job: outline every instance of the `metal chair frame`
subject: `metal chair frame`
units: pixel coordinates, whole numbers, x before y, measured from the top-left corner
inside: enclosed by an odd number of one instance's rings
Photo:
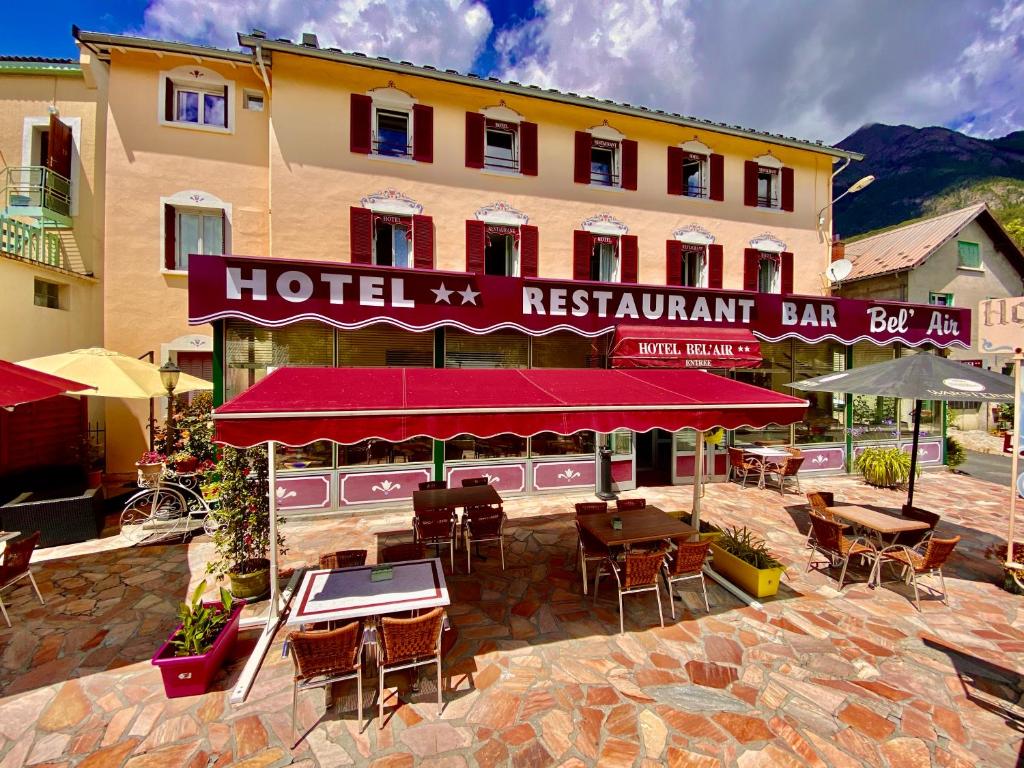
[[[25,569],[0,585],[0,596],[3,590],[13,586],[19,581],[27,576],[41,604],[46,605],[32,573],[30,565],[31,561],[31,551],[25,565]],[[16,546],[19,544],[26,543],[30,540],[38,542],[40,534],[37,532],[17,542],[8,542],[8,547]],[[0,611],[8,627],[12,625],[1,596],[0,598]],[[5,550],[4,561],[8,558],[6,555],[8,550]],[[33,543],[32,550],[35,550],[35,543]]]
[[[422,511],[414,515],[413,524],[414,542],[437,547],[447,546],[450,551],[450,564],[454,573],[454,555],[457,536],[456,532],[457,524],[457,519],[454,508],[450,507],[441,508]],[[448,532],[444,535],[423,536],[420,532],[421,523],[438,525],[450,517]]]
[[[442,655],[442,639],[445,629],[446,616],[443,609],[438,608],[418,617],[410,619],[390,619],[391,621],[407,623],[432,621],[436,611],[441,611],[442,620],[439,624],[438,634],[435,643],[435,650],[432,655],[408,659],[391,664],[385,663],[386,649],[383,644],[384,636],[383,621],[378,619],[377,630],[377,641],[379,645],[378,672],[378,690],[379,728],[384,729],[384,677],[386,673],[411,669],[436,663],[437,667],[437,682],[438,716],[443,712]]]
[[[620,633],[624,633],[623,595],[638,594],[652,591],[656,594],[660,623],[664,628],[664,619],[662,605],[660,597],[660,587],[657,579],[658,571],[655,571],[652,583],[638,585],[630,587],[623,587],[619,571],[624,571],[628,566],[628,559],[632,557],[651,557],[656,553],[651,552],[642,554],[634,554],[626,553],[624,562],[618,563],[610,558],[604,558],[595,572],[593,602],[595,606],[599,592],[599,581],[605,566],[608,566],[617,583],[617,590],[620,624]],[[665,550],[658,550],[664,558]]]
[[[668,594],[672,618],[675,619],[673,585],[678,582],[696,579],[700,579],[707,613],[711,612],[706,587],[706,582],[703,571],[703,564],[710,546],[710,542],[692,542],[678,541],[676,544],[677,548],[675,553],[669,552],[663,565],[663,576]],[[701,564],[695,571],[674,574],[668,558],[674,556],[679,557],[678,553],[685,546],[695,551],[698,547],[704,549],[704,555],[701,559]]]
[[[362,724],[363,717],[362,658],[367,645],[366,632],[360,627],[360,638],[356,654],[357,666],[353,671],[343,672],[338,674],[321,677],[317,676],[306,680],[300,680],[296,677],[293,681],[292,714],[292,734],[295,735],[298,694],[304,691],[319,688],[325,688],[325,709],[329,709],[331,705],[330,698],[330,688],[334,683],[347,681],[354,678],[357,682],[357,719]],[[300,738],[293,747],[299,743]]]
[[[462,519],[462,533],[463,543],[466,551],[467,573],[471,573],[471,544],[497,541],[499,545],[501,563],[503,572],[505,568],[505,564],[503,540],[504,534],[503,528],[507,518],[501,506],[496,507],[481,507],[477,508],[467,507]],[[500,517],[496,535],[472,535],[472,520],[471,513],[477,510],[493,510]]]
[[[948,606],[948,595],[944,581],[942,569],[961,537],[957,535],[951,539],[938,539],[933,536],[925,539],[913,548],[899,544],[887,547],[879,553],[877,570],[879,583],[881,582],[881,565],[886,562],[902,564],[901,579],[905,584],[913,586],[915,606],[920,613],[920,602],[918,586],[918,576],[938,576],[939,584],[941,588],[941,602]],[[937,563],[932,562],[932,547],[945,547],[949,545],[948,550],[937,558]],[[887,552],[903,550],[908,562],[887,556]],[[912,554],[916,554],[924,561],[920,568],[913,566]],[[934,587],[922,583],[925,588],[937,593]]]
[[[593,514],[608,514],[608,502],[580,502],[575,505],[577,521],[575,521],[578,535],[578,564],[581,570],[582,589],[585,597],[588,593],[587,562],[594,562],[598,563],[608,557],[608,551],[605,547],[599,552],[592,552],[588,554],[584,539],[587,534],[579,525],[578,517]]]
[[[865,559],[869,554],[874,560],[869,578],[869,584],[873,583],[879,560],[878,552],[874,545],[864,536],[849,538],[843,535],[843,524],[826,518],[812,511],[811,516],[812,532],[815,526],[815,521],[824,526],[833,526],[839,529],[836,533],[837,548],[833,549],[819,541],[819,537],[816,533],[809,542],[811,550],[805,572],[809,572],[814,562],[815,553],[819,553],[825,556],[830,567],[835,567],[841,559],[842,566],[837,589],[841,590],[843,585],[850,558],[855,555]],[[845,544],[847,548],[844,554],[841,547]]]

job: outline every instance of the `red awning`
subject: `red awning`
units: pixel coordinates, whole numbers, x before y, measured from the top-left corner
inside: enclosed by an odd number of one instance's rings
[[[215,440],[239,448],[272,441],[298,446],[324,438],[346,444],[374,438],[397,442],[421,435],[444,440],[464,433],[484,437],[505,433],[528,436],[547,431],[568,435],[585,429],[605,433],[621,428],[637,431],[751,427],[797,422],[803,418],[807,401],[697,370],[516,369],[342,368],[280,368],[214,412]]]
[[[0,360],[0,407],[9,408],[22,404],[50,398],[70,392],[79,392],[92,389],[92,386],[38,371],[5,361]]]
[[[750,330],[739,328],[664,327],[631,325],[621,325],[616,328],[611,360],[612,368],[737,368],[756,367],[761,361],[759,343]]]

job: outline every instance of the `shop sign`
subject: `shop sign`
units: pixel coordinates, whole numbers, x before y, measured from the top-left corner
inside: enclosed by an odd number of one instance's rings
[[[978,337],[978,351],[985,354],[1012,354],[1018,349],[1024,347],[1024,296],[1014,298],[992,299],[980,302],[978,313],[979,332]]]
[[[765,340],[796,338],[811,342],[831,338],[847,343],[863,340],[884,344],[897,341],[915,346],[927,343],[941,347],[970,345],[970,309],[893,302],[646,285],[506,277],[450,272],[232,256],[190,255],[189,260],[189,321],[195,325],[227,318],[242,318],[265,326],[278,326],[313,318],[341,328],[357,328],[384,321],[416,332],[449,325],[477,333],[512,328],[535,336],[565,329],[587,336],[603,335],[623,323],[668,327],[684,325],[711,328],[745,328]]]
[[[616,330],[614,342],[610,357],[612,368],[696,368],[700,369],[757,367],[761,362],[759,343],[750,331],[739,329],[723,329],[655,328],[631,325],[620,325]]]

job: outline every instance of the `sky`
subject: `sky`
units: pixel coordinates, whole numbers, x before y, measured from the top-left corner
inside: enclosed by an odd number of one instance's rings
[[[27,1],[8,4],[0,30],[0,55],[76,57],[70,31],[72,23],[89,30],[133,34],[237,48],[236,32],[259,28],[273,38],[299,39],[305,30],[317,33],[320,44],[605,98],[796,137],[835,143],[866,123],[942,125],[987,139],[1024,128],[1024,0],[575,0],[291,0],[109,0],[105,2],[50,0],[43,11]]]

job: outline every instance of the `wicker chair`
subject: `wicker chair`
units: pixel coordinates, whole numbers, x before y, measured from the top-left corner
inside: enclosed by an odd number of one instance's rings
[[[872,562],[872,572],[868,582],[873,582],[874,573],[878,560],[878,553],[875,547],[864,537],[849,538],[843,535],[844,525],[838,522],[824,518],[812,511],[810,517],[813,535],[810,543],[811,549],[806,571],[810,571],[814,562],[815,552],[825,556],[829,565],[834,566],[842,561],[842,570],[839,577],[838,590],[842,589],[850,557],[857,556],[862,559],[869,558]]]
[[[489,484],[489,480],[485,477],[476,477],[472,478],[465,478],[461,480],[461,487],[472,487],[485,486]]]
[[[706,610],[710,612],[703,570],[704,565],[710,545],[710,541],[696,542],[688,542],[684,539],[677,539],[675,550],[669,552],[664,562],[663,575],[670,600],[670,606],[673,620],[675,617],[674,606],[673,585],[677,582],[695,579],[699,579],[703,592]]]
[[[667,548],[660,548],[653,551],[643,552],[627,552],[621,562],[608,557],[600,563],[595,573],[593,601],[596,605],[599,589],[599,581],[605,567],[609,569],[616,580],[618,596],[620,624],[620,632],[624,632],[623,595],[640,593],[653,591],[656,595],[661,626],[664,627],[664,621],[658,581],[658,576],[664,562]]]
[[[343,550],[331,553],[322,553],[319,557],[319,565],[320,569],[328,570],[364,566],[367,556],[367,550]]]
[[[600,562],[609,557],[609,549],[592,535],[579,525],[578,518],[582,516],[596,514],[603,514],[608,512],[608,502],[581,502],[575,504],[576,516],[576,526],[578,534],[578,559],[581,572],[582,587],[584,596],[588,594],[588,583],[587,566],[588,562]]]
[[[489,541],[497,541],[499,545],[502,569],[505,569],[503,538],[503,527],[506,520],[506,516],[501,506],[481,505],[483,506],[467,506],[462,521],[462,535],[466,551],[467,573],[471,573],[471,544]]]
[[[892,543],[913,548],[918,546],[932,536],[937,525],[941,518],[938,514],[918,507],[904,505],[902,509],[902,517],[928,524],[928,529],[924,530],[900,532]]]
[[[758,479],[760,479],[763,467],[762,463],[758,460],[747,454],[741,448],[729,447],[728,451],[730,466],[730,479],[733,481],[738,473],[742,478],[742,486],[745,486],[748,477],[752,474]]]
[[[427,490],[438,490],[447,489],[447,482],[443,480],[433,480],[429,481],[419,482],[418,489],[422,491]]]
[[[29,566],[32,554],[40,539],[41,533],[37,531],[32,534],[17,541],[9,541],[3,553],[3,559],[0,565],[0,592],[27,576],[41,604],[45,604]],[[11,627],[11,622],[1,598],[0,609],[8,627]]]
[[[835,521],[834,515],[829,511],[829,507],[834,506],[834,496],[833,492],[818,491],[806,493],[806,496],[812,511],[825,519]],[[805,546],[811,546],[811,542],[814,528],[809,523],[807,534],[805,541]]]
[[[785,483],[789,480],[795,481],[797,492],[802,492],[799,481],[798,472],[804,460],[803,456],[797,457],[790,456],[778,464],[771,463],[765,464],[765,475],[773,475],[777,477],[780,494],[784,495]]]
[[[933,536],[915,548],[897,544],[886,548],[879,553],[879,576],[882,563],[892,563],[902,566],[902,577],[906,583],[913,585],[916,609],[920,612],[920,604],[918,588],[918,576],[938,575],[941,588],[942,602],[947,604],[947,594],[942,571],[943,566],[950,556],[961,537],[957,536],[950,539],[940,539]]]
[[[453,507],[441,507],[436,509],[422,510],[416,513],[413,519],[413,528],[415,541],[424,544],[438,547],[447,546],[450,551],[451,568],[454,572],[454,556],[456,537],[457,518]]]
[[[377,635],[379,642],[379,657],[378,661],[379,681],[378,695],[379,709],[379,727],[384,728],[384,675],[388,672],[411,669],[430,664],[437,664],[437,688],[439,715],[443,708],[441,639],[445,614],[443,608],[438,607],[414,619],[383,617],[378,620]]]
[[[298,692],[320,687],[327,688],[336,682],[355,679],[357,686],[357,717],[362,725],[362,654],[364,646],[363,624],[359,621],[354,621],[337,629],[294,632],[289,633],[288,642],[295,666],[293,685],[292,720],[292,731],[295,732]]]
[[[643,498],[634,498],[630,499],[616,499],[616,512],[625,512],[643,509],[647,506],[646,500]]]
[[[427,555],[426,546],[418,542],[409,542],[391,545],[383,548],[380,553],[379,559],[379,563],[392,563],[425,559]]]

